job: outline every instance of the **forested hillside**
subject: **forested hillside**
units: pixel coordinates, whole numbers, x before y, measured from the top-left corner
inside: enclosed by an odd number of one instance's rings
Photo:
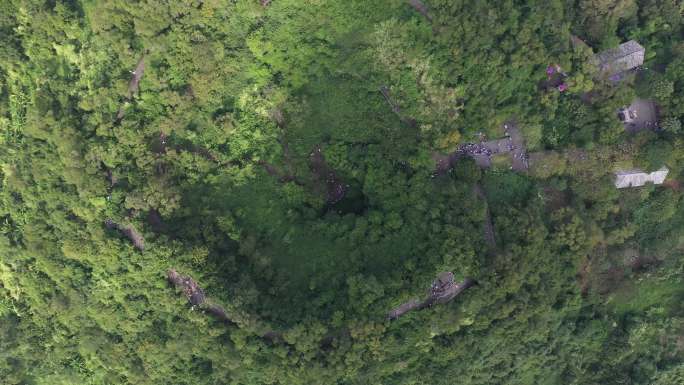
[[[219,385],[488,384],[684,385],[684,130],[684,2],[672,0],[0,0],[0,383],[10,385],[131,384]],[[596,66],[595,54],[632,40],[644,47],[643,63],[618,80]],[[616,172],[669,170],[664,183],[617,189]],[[636,101],[654,116],[621,109]]]

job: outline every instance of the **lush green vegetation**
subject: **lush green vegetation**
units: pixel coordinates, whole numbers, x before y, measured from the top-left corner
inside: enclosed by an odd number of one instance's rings
[[[684,177],[684,6],[678,0],[426,0],[428,18],[402,0],[176,0],[4,0],[0,2],[0,224],[0,383],[5,384],[654,384],[684,384],[684,204],[678,181]],[[516,120],[532,153],[530,173],[514,173],[500,156],[490,170],[481,170],[469,159],[458,160],[452,173],[434,176],[435,154],[448,152],[483,133],[492,138],[503,136],[503,122]],[[589,56],[633,38],[647,48],[645,70],[615,86],[597,78]],[[424,296],[433,278],[444,270],[479,282],[451,302],[387,321],[386,311],[409,299]],[[615,112],[637,96],[658,103],[663,130],[626,134]],[[193,277],[232,320],[225,323],[194,307],[165,278],[170,267]],[[611,177],[614,170],[635,167],[653,170],[665,165],[671,169],[667,185],[616,190]],[[567,74],[567,92],[544,86],[547,66],[558,64]],[[135,228],[145,239],[144,252],[135,247],[120,229]],[[330,173],[346,187],[345,198],[330,200]],[[489,247],[482,232],[490,212],[498,248]],[[141,57],[145,66],[138,90],[128,82]],[[474,191],[476,184],[486,193],[486,201]],[[571,44],[573,34],[589,45]]]

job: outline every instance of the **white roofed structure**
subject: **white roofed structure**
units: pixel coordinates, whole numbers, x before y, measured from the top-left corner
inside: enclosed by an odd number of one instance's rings
[[[649,182],[657,185],[663,183],[668,175],[669,169],[665,166],[660,169],[650,173],[646,173],[640,170],[621,171],[616,173],[615,187],[619,188],[639,187],[644,185]]]

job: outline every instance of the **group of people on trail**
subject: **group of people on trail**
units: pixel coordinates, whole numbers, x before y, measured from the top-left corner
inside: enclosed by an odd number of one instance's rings
[[[492,151],[486,148],[484,145],[480,144],[471,143],[467,143],[462,146],[459,150],[461,152],[465,155],[483,155],[490,156],[492,155]]]
[[[430,291],[432,296],[444,291],[450,287],[454,282],[454,277],[453,273],[449,272],[443,272],[438,275],[437,279],[434,280]]]
[[[494,154],[500,152],[496,151],[490,150],[484,142],[482,143],[467,143],[461,146],[458,151],[461,155],[480,156],[484,155],[485,156],[490,157]],[[504,145],[500,142],[499,148],[505,148],[505,150],[499,150],[502,152],[513,152],[518,150],[519,148],[513,144],[513,138],[510,133],[508,124],[504,124],[505,133],[504,134],[508,142]],[[521,152],[512,154],[514,159],[521,159],[526,166],[526,156],[524,152],[520,151]]]

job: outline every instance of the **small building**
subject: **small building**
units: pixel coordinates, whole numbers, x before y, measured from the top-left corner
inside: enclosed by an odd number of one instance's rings
[[[619,188],[638,187],[643,186],[648,182],[658,185],[663,183],[668,175],[669,170],[666,166],[660,169],[650,173],[646,173],[640,170],[621,171],[616,173],[615,187]]]
[[[594,56],[594,63],[598,68],[601,75],[616,81],[621,79],[629,71],[644,64],[643,63],[645,58],[645,48],[635,41],[631,40],[616,47],[599,53]]]

